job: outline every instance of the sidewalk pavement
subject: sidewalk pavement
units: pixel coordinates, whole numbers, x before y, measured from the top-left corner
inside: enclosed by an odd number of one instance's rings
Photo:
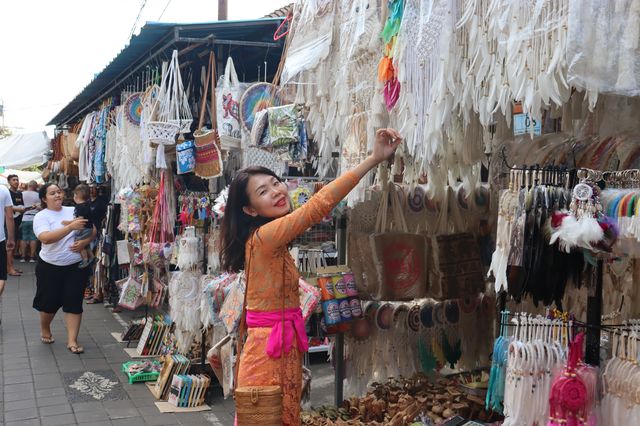
[[[0,377],[0,414],[0,425],[41,425],[45,426],[64,425],[232,425],[234,407],[232,399],[225,401],[220,397],[211,400],[212,411],[197,413],[161,414],[154,404],[154,398],[143,383],[130,385],[121,370],[121,363],[131,360],[123,350],[124,344],[116,342],[110,333],[122,331],[122,326],[110,311],[99,304],[85,306],[79,341],[86,352],[77,356],[66,349],[66,334],[61,310],[51,326],[56,342],[48,346],[40,341],[38,313],[31,307],[35,289],[34,266],[27,264],[18,264],[24,271],[22,278],[10,277],[0,303],[1,320],[0,331],[0,363],[2,370]]]
[[[101,304],[85,305],[79,341],[86,351],[80,355],[71,354],[66,347],[66,333],[61,310],[51,325],[55,343],[49,345],[41,343],[38,313],[32,307],[35,285],[34,265],[18,264],[24,271],[23,277],[9,277],[4,294],[0,300],[0,364],[1,368],[0,381],[0,425],[124,425],[233,425],[234,403],[232,399],[225,400],[220,396],[215,396],[208,401],[212,411],[197,413],[162,414],[154,404],[154,398],[143,383],[130,385],[121,370],[122,363],[132,359],[123,351],[125,344],[116,342],[111,333],[121,332],[127,320],[142,313],[123,312],[115,315]],[[313,357],[321,362],[312,364],[312,399],[305,407],[333,403],[333,371],[329,364],[323,363],[319,353]]]

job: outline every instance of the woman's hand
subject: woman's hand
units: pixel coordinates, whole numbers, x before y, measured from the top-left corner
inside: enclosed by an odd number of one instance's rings
[[[78,218],[69,222],[65,225],[68,227],[72,230],[79,231],[77,230],[82,230],[85,226],[87,222],[87,219],[82,218]]]
[[[401,135],[394,129],[390,128],[383,128],[376,131],[376,138],[371,157],[378,163],[388,159],[394,154],[398,146],[402,143],[403,139]]]

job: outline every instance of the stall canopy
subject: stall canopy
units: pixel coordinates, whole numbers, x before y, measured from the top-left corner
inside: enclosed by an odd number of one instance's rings
[[[214,47],[218,62],[218,76],[224,68],[224,63],[221,59],[232,55],[240,78],[244,81],[250,81],[256,77],[264,75],[266,66],[268,75],[273,75],[278,67],[283,47],[283,38],[275,43],[274,34],[284,18],[263,18],[263,19],[240,21],[223,21],[204,23],[187,24],[148,22],[142,27],[139,35],[132,37],[128,45],[67,105],[47,124],[60,127],[78,121],[82,116],[98,106],[104,98],[115,95],[126,86],[136,84],[135,76],[147,66],[171,58],[172,49],[179,49],[181,63],[196,60]]]
[[[21,183],[27,183],[32,180],[36,181],[39,185],[44,183],[42,176],[40,172],[34,172],[21,170],[9,169],[4,169],[4,171],[0,173],[0,185],[7,185],[7,177],[11,175],[17,175]]]
[[[49,149],[49,139],[44,131],[43,132],[30,133],[10,136],[0,140],[0,167],[18,169],[26,168],[31,166],[43,164],[44,160],[44,155]]]

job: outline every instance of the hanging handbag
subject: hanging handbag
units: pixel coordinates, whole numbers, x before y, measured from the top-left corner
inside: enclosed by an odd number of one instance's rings
[[[141,306],[144,302],[144,298],[142,295],[143,286],[142,281],[134,276],[134,271],[133,266],[130,267],[131,275],[126,280],[123,285],[118,303],[118,306],[131,310],[134,310]]]
[[[174,238],[173,229],[168,218],[170,216],[169,211],[168,200],[166,200],[165,187],[165,173],[163,170],[161,174],[159,188],[156,200],[156,203],[153,214],[152,224],[146,240],[143,246],[143,254],[144,262],[153,265],[158,268],[164,268],[172,257],[173,252]]]
[[[177,174],[185,174],[190,173],[194,171],[196,166],[196,162],[195,145],[193,141],[189,140],[176,146],[177,168]]]
[[[236,412],[238,425],[248,425],[281,426],[283,415],[283,378],[281,375],[281,386],[255,386],[237,387],[237,380],[241,355],[244,342],[244,334],[246,327],[246,302],[248,291],[248,284],[249,270],[251,254],[247,263],[246,272],[247,280],[245,292],[237,345],[237,355],[236,364],[234,370],[234,397],[236,404]],[[282,341],[284,346],[284,335],[285,331],[284,322],[285,296],[283,282],[282,291]],[[282,348],[281,357],[283,372],[284,370],[285,350]],[[283,261],[283,278],[285,275],[285,265]]]
[[[380,284],[378,296],[380,300],[394,301],[399,300],[410,300],[425,297],[428,288],[427,277],[427,250],[424,236],[408,232],[407,226],[400,204],[398,191],[394,183],[390,183],[389,189],[381,199],[378,218],[376,226],[377,232],[369,237]],[[391,207],[393,230],[389,225],[387,218],[389,207]]]
[[[369,238],[375,229],[377,214],[380,203],[381,192],[373,192],[371,200],[365,201],[355,206],[349,211],[348,234],[347,264],[354,274],[356,285],[360,298],[365,300],[378,298],[379,286],[379,282]]]
[[[223,171],[222,155],[220,149],[220,143],[217,130],[215,116],[215,101],[214,97],[215,83],[215,57],[212,51],[209,56],[209,65],[204,85],[204,92],[201,104],[198,128],[194,133],[195,143],[195,171],[196,175],[202,178],[212,178],[220,176]],[[209,85],[211,85],[211,91],[210,108],[212,129],[203,128],[204,120],[206,109],[206,101],[209,90]]]
[[[431,287],[427,295],[429,297],[446,300],[451,299],[470,297],[485,291],[484,270],[482,264],[479,246],[473,234],[466,232],[460,232],[465,228],[459,210],[459,204],[453,191],[450,187],[447,191],[443,205],[450,217],[444,216],[437,235],[428,236],[429,251],[428,268]]]

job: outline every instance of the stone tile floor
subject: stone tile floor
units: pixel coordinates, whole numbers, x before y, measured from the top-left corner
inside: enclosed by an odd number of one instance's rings
[[[40,425],[44,426],[67,425],[233,425],[234,401],[215,397],[209,400],[212,411],[197,413],[161,414],[154,404],[154,398],[144,384],[130,385],[120,370],[122,363],[130,360],[121,343],[116,342],[110,333],[122,331],[121,322],[133,315],[124,313],[116,316],[101,305],[85,305],[79,341],[85,350],[85,354],[75,355],[66,350],[66,335],[61,310],[55,319],[51,329],[57,342],[48,346],[40,342],[38,314],[31,306],[35,290],[34,266],[27,264],[18,264],[25,274],[21,277],[9,277],[4,294],[0,300],[0,365],[1,369],[0,380],[0,425]],[[329,404],[333,401],[333,372],[327,363],[313,364],[312,405]]]

